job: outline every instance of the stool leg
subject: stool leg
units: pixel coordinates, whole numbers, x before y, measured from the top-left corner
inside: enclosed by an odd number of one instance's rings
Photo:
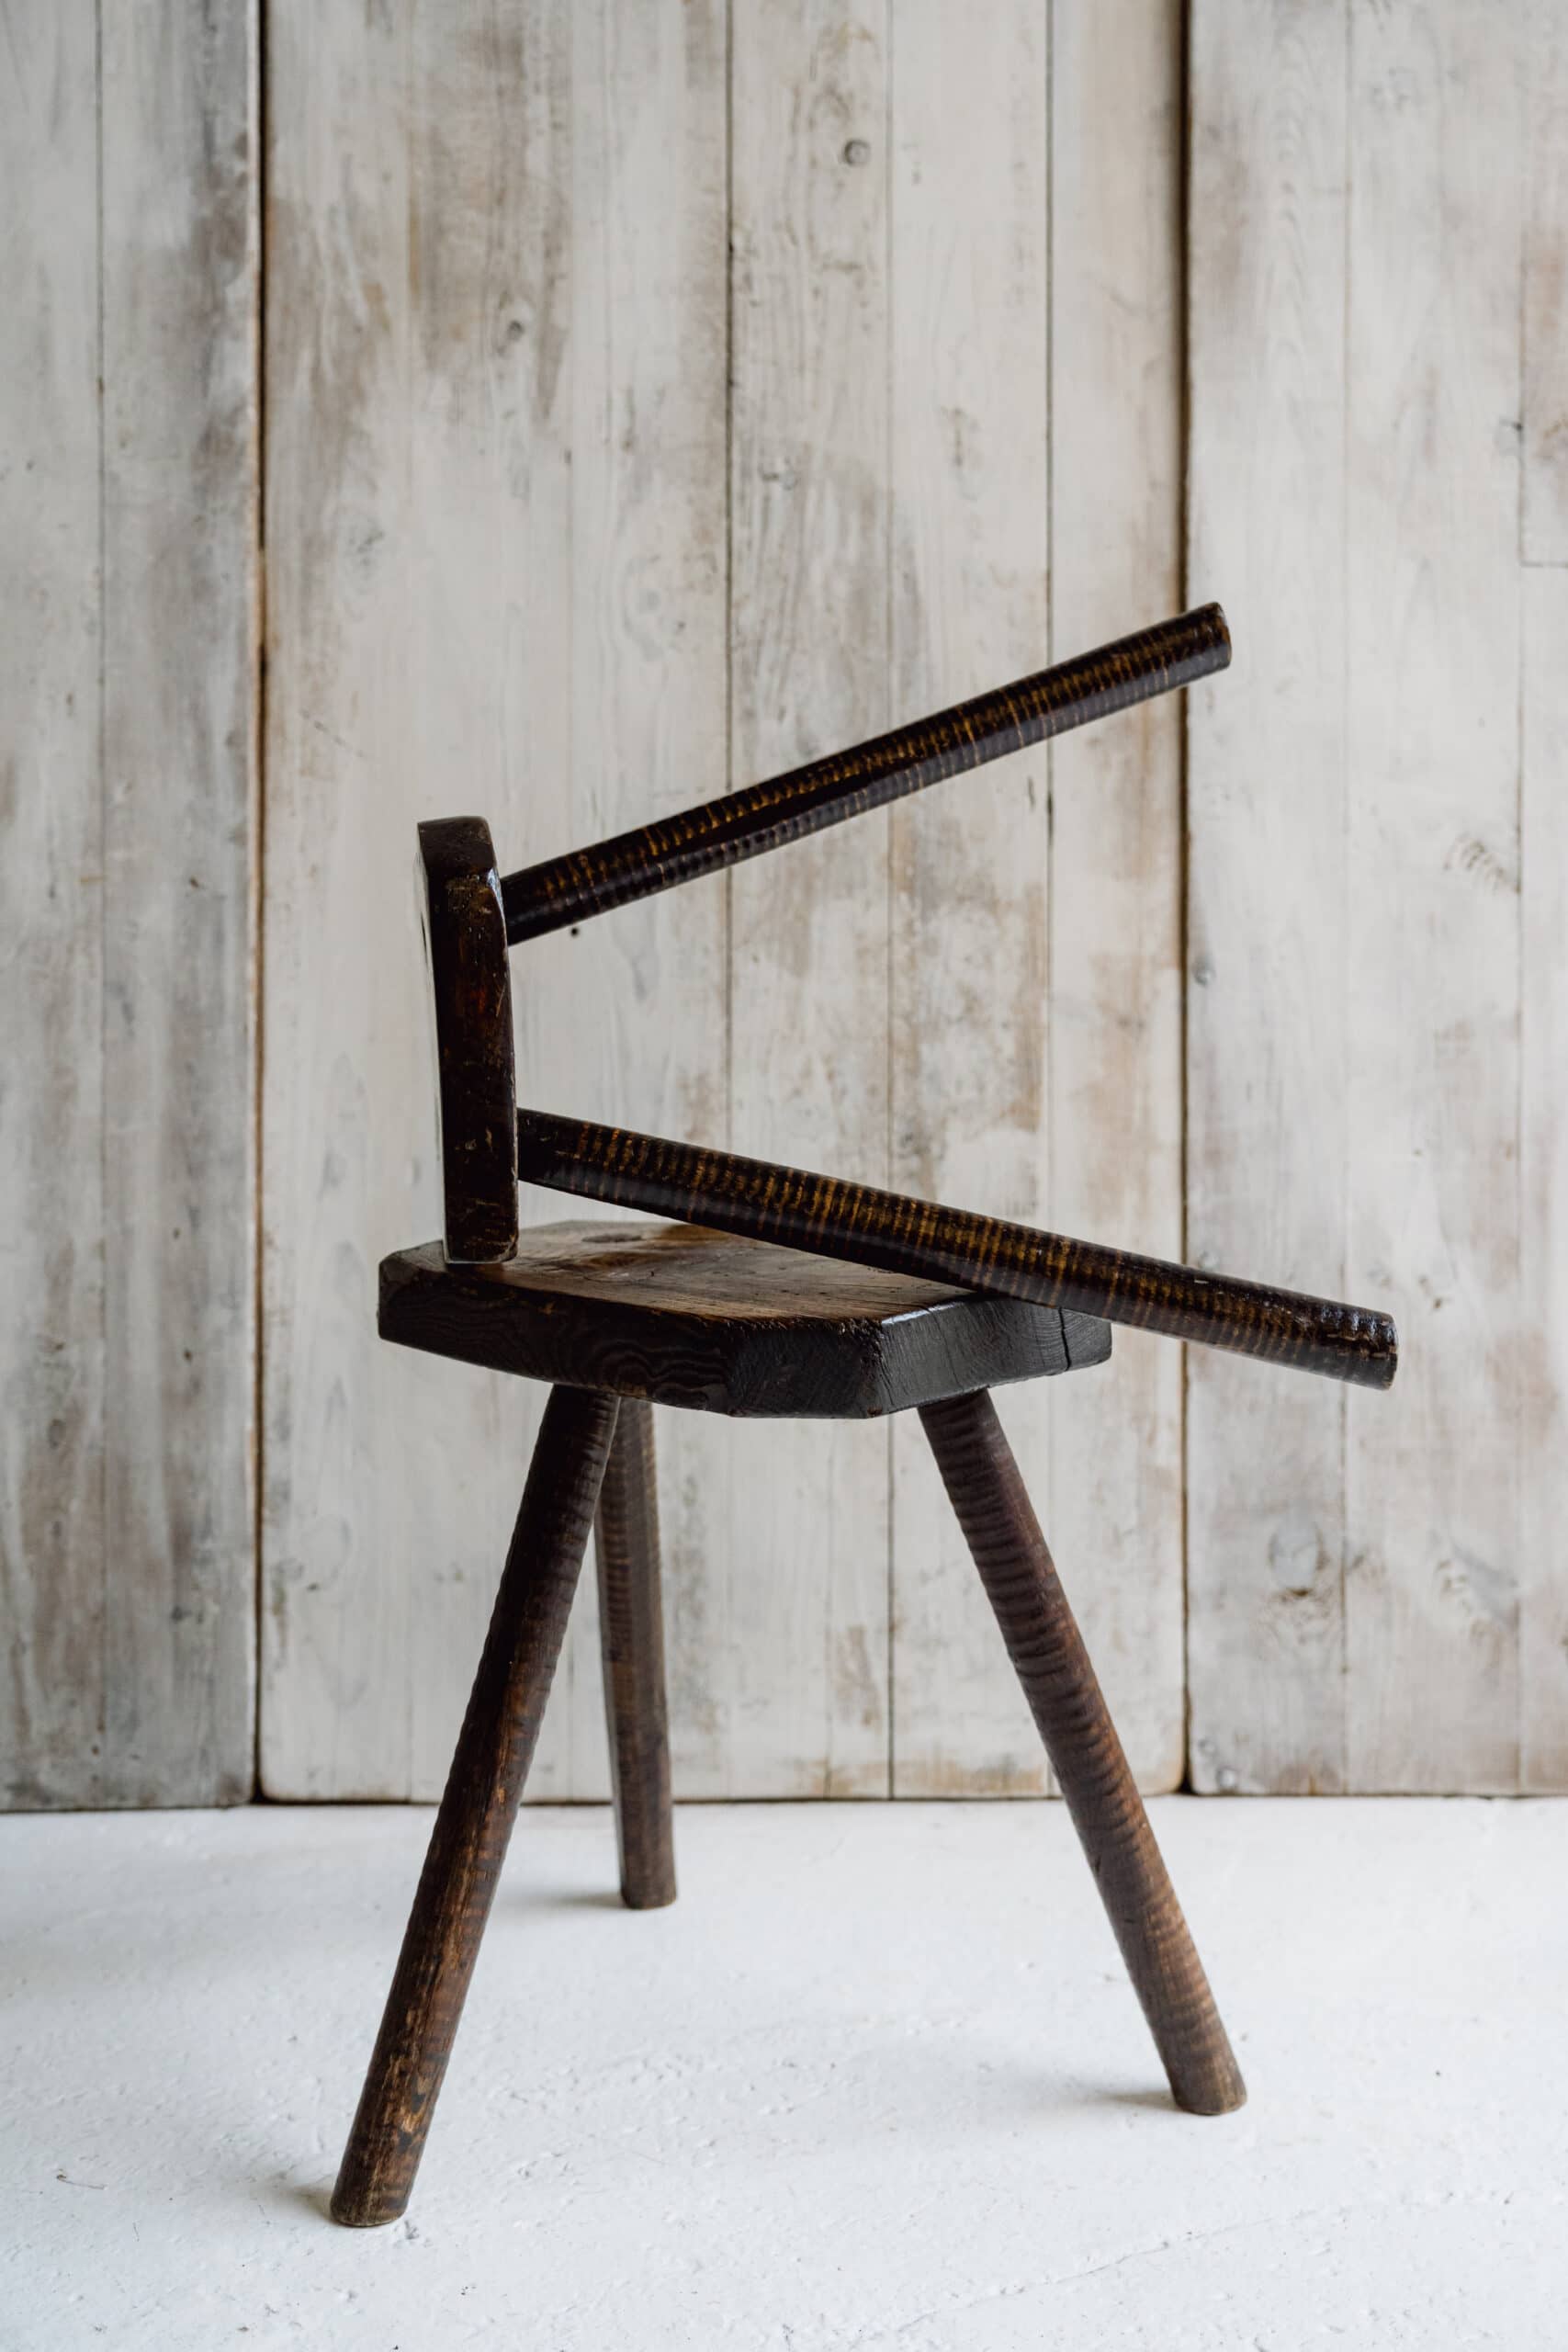
[[[623,1901],[632,1908],[662,1907],[676,1898],[667,1717],[659,1533],[652,1407],[643,1401],[625,1399],[620,1406],[615,1438],[599,1498],[595,1539],[604,1688]]]
[[[370,2064],[331,2202],[333,2220],[349,2226],[376,2226],[398,2219],[408,2202],[486,1924],[562,1641],[617,1415],[614,1396],[557,1387],[547,1402],[498,1595]]]
[[[919,1416],[1056,1775],[1179,2105],[1202,2115],[1230,2111],[1245,2102],[1246,2088],[1098,1682],[990,1396],[985,1391],[922,1408]]]

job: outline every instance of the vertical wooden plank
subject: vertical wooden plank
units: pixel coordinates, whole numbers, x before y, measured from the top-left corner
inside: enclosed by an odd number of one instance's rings
[[[1524,257],[1522,554],[1526,563],[1568,563],[1568,23],[1557,0],[1517,0],[1528,112],[1526,145],[1529,211]]]
[[[8,557],[0,642],[0,705],[7,715],[0,773],[0,934],[9,1049],[0,1100],[0,1261],[7,1312],[0,1322],[0,1602],[9,1630],[0,1683],[0,1801],[16,1807],[104,1802],[108,1792],[105,1729],[103,1476],[102,877],[97,99],[94,8],[79,4],[12,17],[0,136],[0,300],[8,327],[4,397],[8,462],[0,470],[0,530]]]
[[[570,797],[519,850],[519,862],[626,829],[724,789],[727,776],[728,245],[726,13],[719,1],[579,0],[573,20],[570,382],[572,686]],[[519,1085],[525,1097],[696,1142],[728,1135],[728,922],[725,878],[717,876],[521,950],[512,959],[520,1005]],[[709,1596],[722,1594],[730,1430],[694,1414],[657,1415],[672,1752],[679,1792],[706,1785],[722,1742],[725,1651],[710,1618]],[[595,1579],[585,1576],[530,1782],[537,1797],[608,1792]],[[562,1215],[559,1197],[524,1194],[524,1214],[544,1223]]]
[[[529,858],[540,832],[570,826],[573,816],[575,170],[581,129],[575,85],[573,10],[556,0],[510,0],[510,5],[457,21],[441,6],[415,7],[409,18],[410,374],[400,394],[409,465],[409,523],[424,556],[408,620],[419,687],[410,779],[421,810],[448,806],[458,777],[463,798],[494,799],[493,831],[504,865]],[[398,1563],[410,1704],[410,1793],[433,1797],[442,1787],[495,1588],[516,1471],[531,1454],[545,1399],[533,1386],[496,1382],[486,1402],[501,1442],[476,1468],[489,1499],[485,1549],[459,1554],[453,1580],[430,1571],[439,1555],[418,1545]],[[568,1634],[533,1792],[570,1795],[582,1669],[597,1646],[595,1597],[588,1589],[589,1642],[576,1624]],[[561,1057],[549,1054],[554,974],[516,959],[519,1067],[524,1081],[558,1088]],[[434,1510],[450,1529],[450,1464],[416,1456]],[[608,1792],[601,1729],[595,1796]],[[591,1028],[573,1024],[572,1040],[584,1055]],[[421,1132],[430,1132],[427,1102],[414,1106]],[[517,1458],[500,1469],[516,1430]]]
[[[1346,1001],[1347,917],[1344,521],[1347,13],[1343,6],[1195,0],[1191,28],[1189,594],[1223,596],[1236,640],[1235,667],[1189,695],[1188,1255],[1318,1293],[1345,1295]],[[1331,1792],[1345,1787],[1343,1396],[1334,1389],[1194,1349],[1188,1361],[1188,1635],[1192,1782],[1200,1789]]]
[[[1047,183],[1049,151],[1046,19],[1034,6],[991,0],[963,12],[925,6],[897,11],[892,38],[891,485],[895,526],[892,680],[894,714],[911,717],[1043,664],[1048,658]],[[1022,1219],[1045,1223],[1049,831],[1045,751],[1039,747],[893,811],[892,1181],[897,1187]],[[894,1793],[911,1796],[1037,1792],[1046,1781],[1041,1744],[915,1415],[894,1422]],[[1003,1400],[1010,1436],[1048,1525],[1045,1383]]]
[[[466,24],[435,8],[334,29],[283,6],[274,22],[269,502],[275,690],[269,700],[267,1170],[267,1653],[263,1747],[267,1787],[281,1795],[430,1795],[438,1790],[484,1627],[540,1406],[532,1390],[380,1347],[374,1335],[374,1266],[384,1250],[438,1227],[420,952],[406,878],[416,817],[475,806],[490,817],[502,860],[520,864],[715,788],[722,753],[723,51],[715,10],[512,3]],[[722,1071],[722,895],[716,888],[667,910],[638,910],[515,957],[520,1087],[540,1101],[701,1130],[711,1110],[698,1073]],[[592,1599],[573,1631],[533,1779],[536,1795],[604,1794],[607,1784]],[[677,1494],[666,1504],[678,1563],[703,1501]]]
[[[438,784],[426,794],[408,748],[412,674],[425,668],[412,627],[432,526],[415,533],[403,409],[411,345],[409,141],[402,35],[385,19],[316,21],[296,6],[274,5],[268,18],[266,448],[267,671],[264,904],[263,1216],[264,1335],[262,1782],[276,1797],[406,1795],[412,1792],[405,1586],[411,1560],[455,1591],[502,1532],[486,1457],[508,1451],[520,1483],[525,1457],[515,1419],[502,1437],[490,1385],[378,1350],[374,1334],[376,1255],[401,1232],[438,1230],[437,1189],[423,1092],[432,1083],[408,878],[414,817],[447,808]],[[444,1541],[427,1498],[448,1475]],[[465,775],[464,805],[488,801]]]
[[[1182,9],[1176,0],[1106,0],[1053,11],[1051,70],[1051,640],[1057,658],[1180,607],[1182,585]],[[1051,1223],[1174,1260],[1182,1251],[1182,709],[1163,699],[1051,747]],[[1181,1351],[1145,1335],[1119,1331],[1111,1367],[1094,1378],[1050,1385],[1049,1534],[1136,1779],[1148,1791],[1178,1786],[1185,1765]],[[1190,603],[1223,594],[1219,577],[1195,576]]]
[[[256,24],[250,6],[211,14],[174,0],[147,10],[102,12],[104,529],[104,1097],[106,1646],[110,1658],[105,1758],[121,1803],[239,1802],[252,1794],[254,1732],[254,1074],[253,866],[258,625]]]
[[[732,30],[731,745],[737,783],[784,768],[888,723],[887,32],[882,0],[784,0],[737,13]],[[735,1500],[726,1569],[730,1690],[728,1793],[880,1794],[887,1791],[887,1446],[882,1431],[838,1425],[739,1426],[730,1433]],[[887,1170],[887,819],[882,815],[732,875],[731,1059],[736,1148],[877,1182]]]
[[[1524,679],[1521,831],[1522,923],[1521,1154],[1521,1293],[1528,1305],[1519,1372],[1521,1481],[1520,1543],[1520,1776],[1523,1788],[1542,1792],[1568,1790],[1568,1571],[1562,1533],[1568,1523],[1568,1451],[1563,1433],[1568,1407],[1568,1245],[1562,1204],[1568,1196],[1568,1121],[1563,1081],[1568,1055],[1568,803],[1562,788],[1568,763],[1568,565],[1526,571],[1523,610]]]
[[[1355,14],[1349,81],[1348,721],[1350,766],[1348,992],[1355,1026],[1348,1087],[1348,1278],[1350,1295],[1397,1300],[1405,1358],[1393,1410],[1355,1396],[1347,1419],[1347,1736],[1350,1783],[1359,1789],[1513,1789],[1518,1774],[1519,883],[1519,495],[1522,9],[1476,12],[1461,0]]]
[[[1568,1053],[1568,808],[1562,787],[1568,765],[1568,23],[1550,0],[1535,0],[1529,12],[1527,51],[1529,215],[1524,258],[1523,547],[1521,805],[1520,1296],[1525,1306],[1520,1371],[1520,1779],[1527,1791],[1568,1790],[1568,1568],[1562,1534],[1568,1519],[1564,1431],[1568,1408],[1568,1256],[1562,1204],[1568,1195],[1568,1123],[1563,1107]]]
[[[247,1796],[252,1781],[254,1561],[250,1478],[254,1345],[251,840],[254,670],[254,25],[248,8],[210,25],[171,0],[130,18],[79,7],[10,21],[6,44],[6,238],[8,441],[6,533],[19,587],[5,634],[6,707],[20,754],[6,797],[14,1035],[23,1051],[5,1089],[8,1324],[20,1351],[8,1366],[4,1528],[10,1661],[1,1746],[9,1802],[38,1804],[208,1804]]]

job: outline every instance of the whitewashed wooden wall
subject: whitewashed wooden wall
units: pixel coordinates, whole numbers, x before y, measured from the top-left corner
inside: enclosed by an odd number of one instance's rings
[[[254,1328],[253,921],[256,684],[256,47],[247,13],[151,0],[120,10],[61,0],[8,9],[0,39],[0,1803],[17,1806],[231,1802],[252,1789],[255,1598],[253,1496]]]
[[[1192,50],[1190,576],[1224,593],[1239,650],[1232,676],[1193,697],[1190,722],[1188,1237],[1191,1252],[1397,1308],[1404,1366],[1387,1399],[1258,1379],[1199,1351],[1189,1363],[1189,1632],[1193,1779],[1201,1789],[1407,1790],[1562,1787],[1568,1777],[1568,1664],[1563,1306],[1568,1273],[1568,982],[1564,956],[1568,842],[1568,14],[1560,6],[1196,0]]]
[[[523,863],[802,760],[1175,607],[1179,599],[1179,22],[1168,0],[1122,0],[1050,26],[1037,5],[735,7],[659,0],[523,1],[491,12],[419,8],[322,33],[305,10],[274,10],[269,154],[264,1783],[274,1795],[429,1794],[438,1787],[520,1485],[536,1397],[377,1346],[371,1306],[378,1254],[439,1223],[409,871],[414,818],[468,806],[490,815],[504,863]],[[1168,708],[750,868],[520,956],[519,1078],[525,1100],[1179,1247],[1179,765],[1178,714]],[[912,1429],[726,1426],[660,1418],[678,1785],[692,1795],[1037,1790],[1039,1746]],[[1141,1772],[1168,1786],[1182,1764],[1179,1359],[1133,1340],[1089,1399],[1010,1396],[1006,1410],[1050,1513]],[[536,1794],[603,1794],[606,1782],[591,1594],[585,1589],[533,1782]]]
[[[6,1280],[0,1803],[204,1802],[248,1790],[260,1622],[260,1783],[275,1796],[429,1796],[438,1788],[525,1470],[537,1397],[375,1341],[376,1259],[439,1224],[411,857],[418,816],[477,808],[516,865],[741,783],[1213,594],[1232,614],[1237,665],[1181,713],[1163,704],[514,958],[525,1097],[1394,1306],[1407,1356],[1392,1398],[1365,1398],[1193,1352],[1126,1335],[1109,1371],[1002,1401],[1145,1785],[1196,1784],[1213,1790],[1568,1786],[1568,1565],[1562,1555],[1568,1259],[1558,1238],[1568,737],[1568,33],[1551,0],[431,0],[344,15],[267,0],[264,346],[254,25],[173,0],[117,11],[14,9],[0,162],[0,280],[17,333],[4,371],[6,1084],[0,1092]],[[1044,1785],[1036,1741],[913,1427],[779,1430],[660,1417],[677,1785],[687,1795],[1024,1793]],[[590,1577],[540,1747],[536,1795],[606,1792]],[[265,413],[265,686],[255,657],[258,413]],[[259,905],[261,1048],[250,1013]]]

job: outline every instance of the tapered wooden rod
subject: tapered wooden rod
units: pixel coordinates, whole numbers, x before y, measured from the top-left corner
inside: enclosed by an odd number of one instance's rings
[[[920,1419],[1044,1744],[1179,2106],[1201,2114],[1224,2114],[1245,2102],[1243,2080],[1088,1654],[992,1401],[984,1391],[921,1407]]]
[[[519,1178],[525,1182],[859,1263],[1078,1312],[1380,1390],[1391,1386],[1397,1365],[1397,1332],[1387,1314],[1157,1261],[786,1167],[526,1110],[518,1116]]]
[[[515,944],[784,844],[1023,747],[1179,687],[1229,665],[1231,642],[1221,606],[1211,604],[860,745],[597,844],[513,873],[500,884],[507,940]]]

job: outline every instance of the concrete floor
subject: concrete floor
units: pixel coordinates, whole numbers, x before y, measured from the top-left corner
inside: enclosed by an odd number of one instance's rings
[[[428,2352],[480,2343],[535,2352],[753,2352],[1292,2351],[1295,2346],[1568,2348],[1568,1806],[1478,1802],[1192,1802],[1159,1804],[1155,1819],[1253,2088],[1241,2114],[1205,2121],[1172,2110],[1062,1808],[1035,1804],[687,1807],[677,1819],[682,1900],[664,1914],[628,1915],[613,1897],[613,1830],[600,1809],[530,1810],[520,1827],[410,2220],[378,2233],[333,2229],[324,2204],[430,1824],[420,1810],[260,1808],[225,1814],[0,1820],[4,2101],[0,2122],[0,2344],[6,2352],[207,2352],[298,2346]]]

